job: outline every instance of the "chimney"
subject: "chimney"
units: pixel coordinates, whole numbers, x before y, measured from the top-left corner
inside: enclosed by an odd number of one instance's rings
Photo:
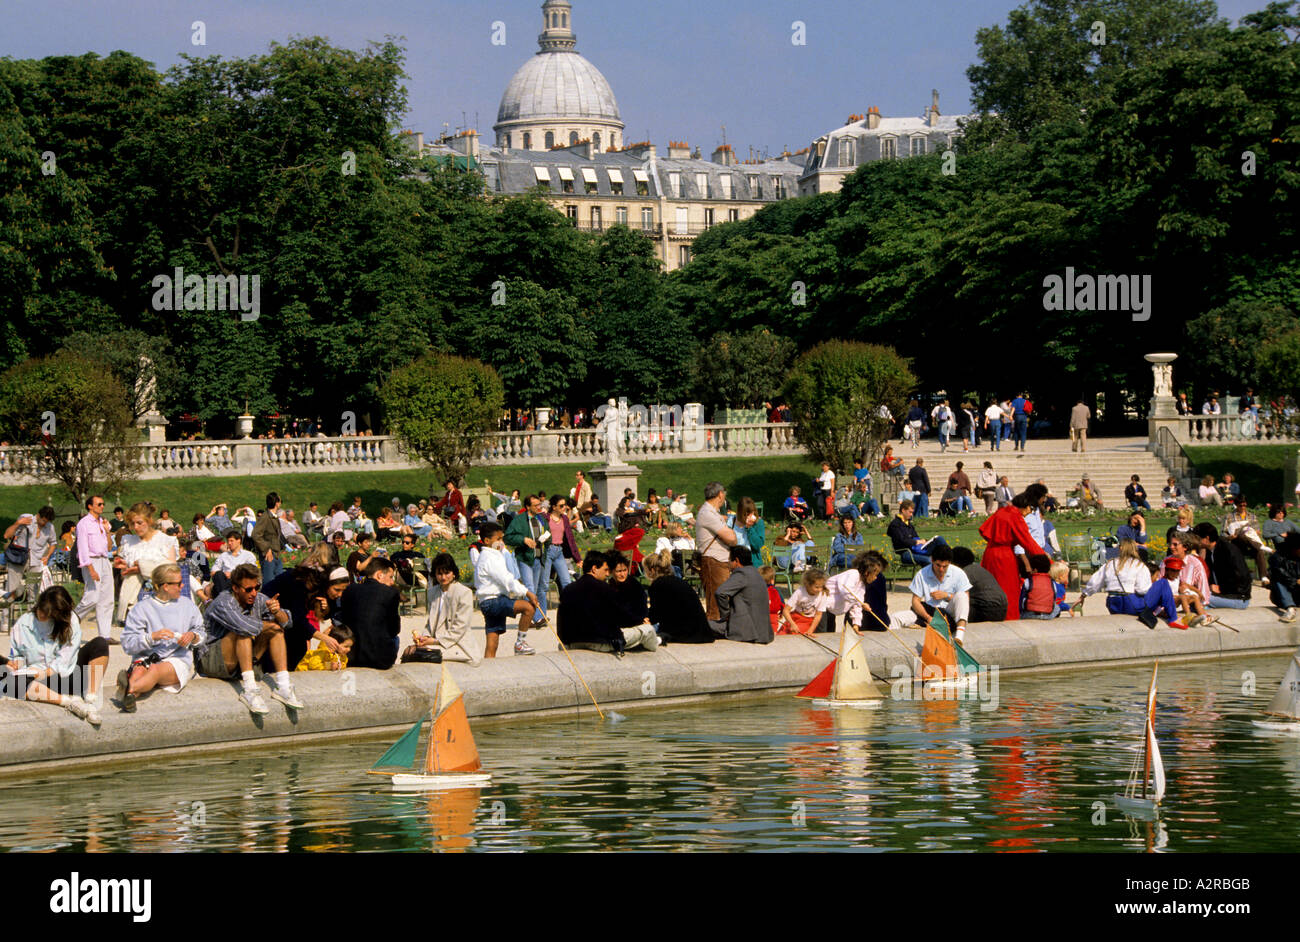
[[[716,148],[712,155],[712,162],[725,166],[730,166],[734,165],[736,161],[734,152],[730,145],[724,144]]]
[[[691,155],[690,147],[688,142],[680,141],[668,141],[668,159],[689,159]]]
[[[939,91],[936,89],[932,91],[932,102],[928,114],[928,123],[931,128],[936,126],[940,115],[939,106]]]
[[[868,110],[866,115],[867,129],[878,129],[881,120],[879,110],[877,106],[871,106]]]

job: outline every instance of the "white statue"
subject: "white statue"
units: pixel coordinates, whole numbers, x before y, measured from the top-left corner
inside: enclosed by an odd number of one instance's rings
[[[1173,394],[1172,387],[1172,365],[1168,363],[1154,363],[1153,367],[1154,377],[1154,395],[1158,398],[1171,398]]]
[[[607,407],[603,419],[603,427],[606,443],[606,465],[613,466],[620,465],[619,450],[621,443],[621,431],[617,404],[613,398],[608,400]]]

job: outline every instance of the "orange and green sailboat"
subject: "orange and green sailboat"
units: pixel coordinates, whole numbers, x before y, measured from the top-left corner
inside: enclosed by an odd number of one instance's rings
[[[921,683],[933,686],[963,686],[976,682],[980,663],[960,645],[955,644],[950,633],[947,620],[942,612],[936,612],[926,629],[921,652]]]
[[[490,774],[480,772],[481,762],[470,728],[461,691],[444,664],[429,716],[422,716],[379,760],[369,773],[391,776],[394,788],[421,790],[471,787],[490,783]],[[422,768],[417,768],[418,745],[424,724],[429,718],[433,722],[426,746]]]

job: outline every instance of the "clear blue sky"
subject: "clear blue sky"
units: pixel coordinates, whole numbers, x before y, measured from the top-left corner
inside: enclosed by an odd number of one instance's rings
[[[708,154],[721,139],[721,125],[741,158],[756,150],[795,150],[873,104],[887,117],[920,113],[937,87],[943,113],[961,113],[970,107],[965,69],[975,58],[974,34],[980,26],[1002,23],[1019,0],[662,0],[652,3],[623,0],[571,0],[579,50],[605,74],[617,97],[629,140],[687,140]],[[335,44],[357,49],[388,34],[405,37],[410,109],[404,125],[435,137],[445,121],[452,129],[475,125],[488,141],[502,91],[517,68],[536,51],[542,0],[201,0],[46,0],[4,4],[0,55],[22,58],[124,49],[166,69],[183,53],[244,57],[265,51],[270,41],[310,35],[325,35]],[[1221,14],[1232,19],[1265,6],[1268,0],[1218,0]],[[190,23],[202,19],[207,27],[207,47],[191,46]],[[491,45],[491,24],[498,19],[506,24],[506,45]],[[807,45],[792,45],[792,22],[806,23]]]

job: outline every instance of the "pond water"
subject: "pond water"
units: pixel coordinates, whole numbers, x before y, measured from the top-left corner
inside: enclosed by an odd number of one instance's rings
[[[0,849],[32,851],[276,851],[761,850],[1168,851],[1294,851],[1300,838],[1300,739],[1256,735],[1249,721],[1268,703],[1287,663],[1281,655],[1161,665],[1156,727],[1168,775],[1168,789],[1158,822],[1131,821],[1113,807],[1140,743],[1149,667],[1089,669],[1085,672],[1001,676],[996,707],[973,701],[886,701],[880,710],[820,709],[789,697],[715,703],[668,710],[641,710],[614,724],[581,717],[481,726],[474,732],[491,784],[483,788],[430,794],[394,793],[385,778],[363,774],[396,737],[192,758],[175,757],[140,766],[0,780]],[[1255,694],[1242,687],[1254,674]]]

